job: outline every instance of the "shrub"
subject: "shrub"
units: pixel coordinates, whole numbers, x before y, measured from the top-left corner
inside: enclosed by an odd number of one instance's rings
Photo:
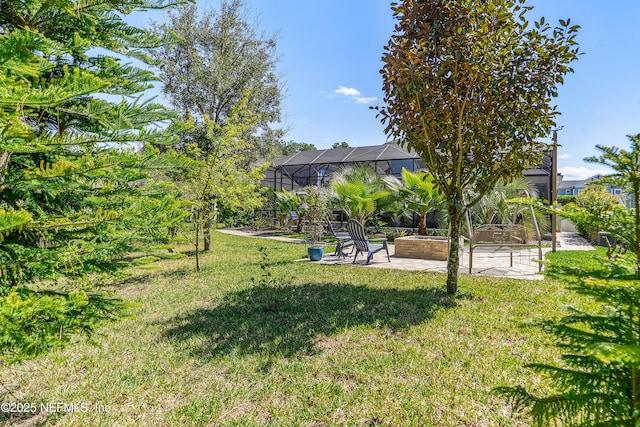
[[[575,202],[576,195],[561,195],[557,197],[558,204],[559,203],[563,205],[564,205]]]
[[[614,210],[619,203],[618,199],[607,191],[606,187],[602,185],[592,185],[582,190],[579,194],[575,196],[575,205],[585,211],[586,215],[576,218],[572,218],[579,233],[591,241],[595,243],[599,231],[601,231],[601,225],[604,217]]]

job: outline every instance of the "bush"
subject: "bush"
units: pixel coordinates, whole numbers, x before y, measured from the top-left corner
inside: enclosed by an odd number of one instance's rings
[[[576,196],[574,202],[576,206],[583,209],[587,215],[577,218],[571,218],[574,222],[579,233],[589,240],[593,242],[597,241],[598,232],[601,231],[601,226],[604,217],[612,212],[619,203],[617,198],[608,192],[605,186],[601,185],[593,185],[584,189]]]
[[[227,227],[243,227],[252,226],[254,221],[255,213],[254,209],[233,209],[222,206],[218,213],[218,222],[223,224]]]
[[[574,195],[561,195],[557,197],[558,204],[559,203],[563,205],[564,205],[575,202],[576,196]]]

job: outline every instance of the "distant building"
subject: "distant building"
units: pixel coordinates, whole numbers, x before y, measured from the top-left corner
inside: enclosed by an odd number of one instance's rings
[[[558,195],[566,195],[575,196],[582,190],[589,185],[595,183],[604,177],[604,175],[597,174],[582,180],[563,180],[558,186]],[[621,203],[627,207],[633,207],[633,201],[630,194],[625,193],[623,188],[606,184],[607,191],[613,195],[618,196]]]
[[[570,195],[574,196],[576,195],[589,184],[595,181],[597,181],[603,178],[603,175],[597,174],[593,176],[586,179],[580,180],[563,180],[558,186],[558,195]]]

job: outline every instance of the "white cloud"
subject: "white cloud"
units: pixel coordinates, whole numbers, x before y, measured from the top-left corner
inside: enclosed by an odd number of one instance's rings
[[[354,88],[350,88],[342,86],[339,86],[337,90],[334,91],[335,94],[348,96],[351,97],[359,97],[361,94],[358,90]]]
[[[604,174],[602,175],[610,174],[612,171],[608,169],[600,168],[597,167],[591,168],[583,166],[580,167],[570,166],[559,168],[559,172],[563,175],[563,180],[580,180],[588,178],[598,174]]]
[[[362,96],[361,92],[355,88],[351,88],[343,86],[340,86],[331,94],[336,95],[342,95],[347,97],[353,100],[357,104],[368,104],[373,102],[378,99],[375,97],[368,97]]]
[[[558,159],[568,159],[572,157],[570,154],[559,154],[558,157]]]
[[[356,103],[359,104],[368,104],[378,99],[376,98],[378,97],[357,97],[356,99]]]

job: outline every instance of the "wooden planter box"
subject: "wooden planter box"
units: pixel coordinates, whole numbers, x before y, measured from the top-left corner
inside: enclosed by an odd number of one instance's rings
[[[394,239],[395,249],[395,257],[411,258],[446,261],[448,258],[449,246],[447,237],[435,236],[407,236]]]

